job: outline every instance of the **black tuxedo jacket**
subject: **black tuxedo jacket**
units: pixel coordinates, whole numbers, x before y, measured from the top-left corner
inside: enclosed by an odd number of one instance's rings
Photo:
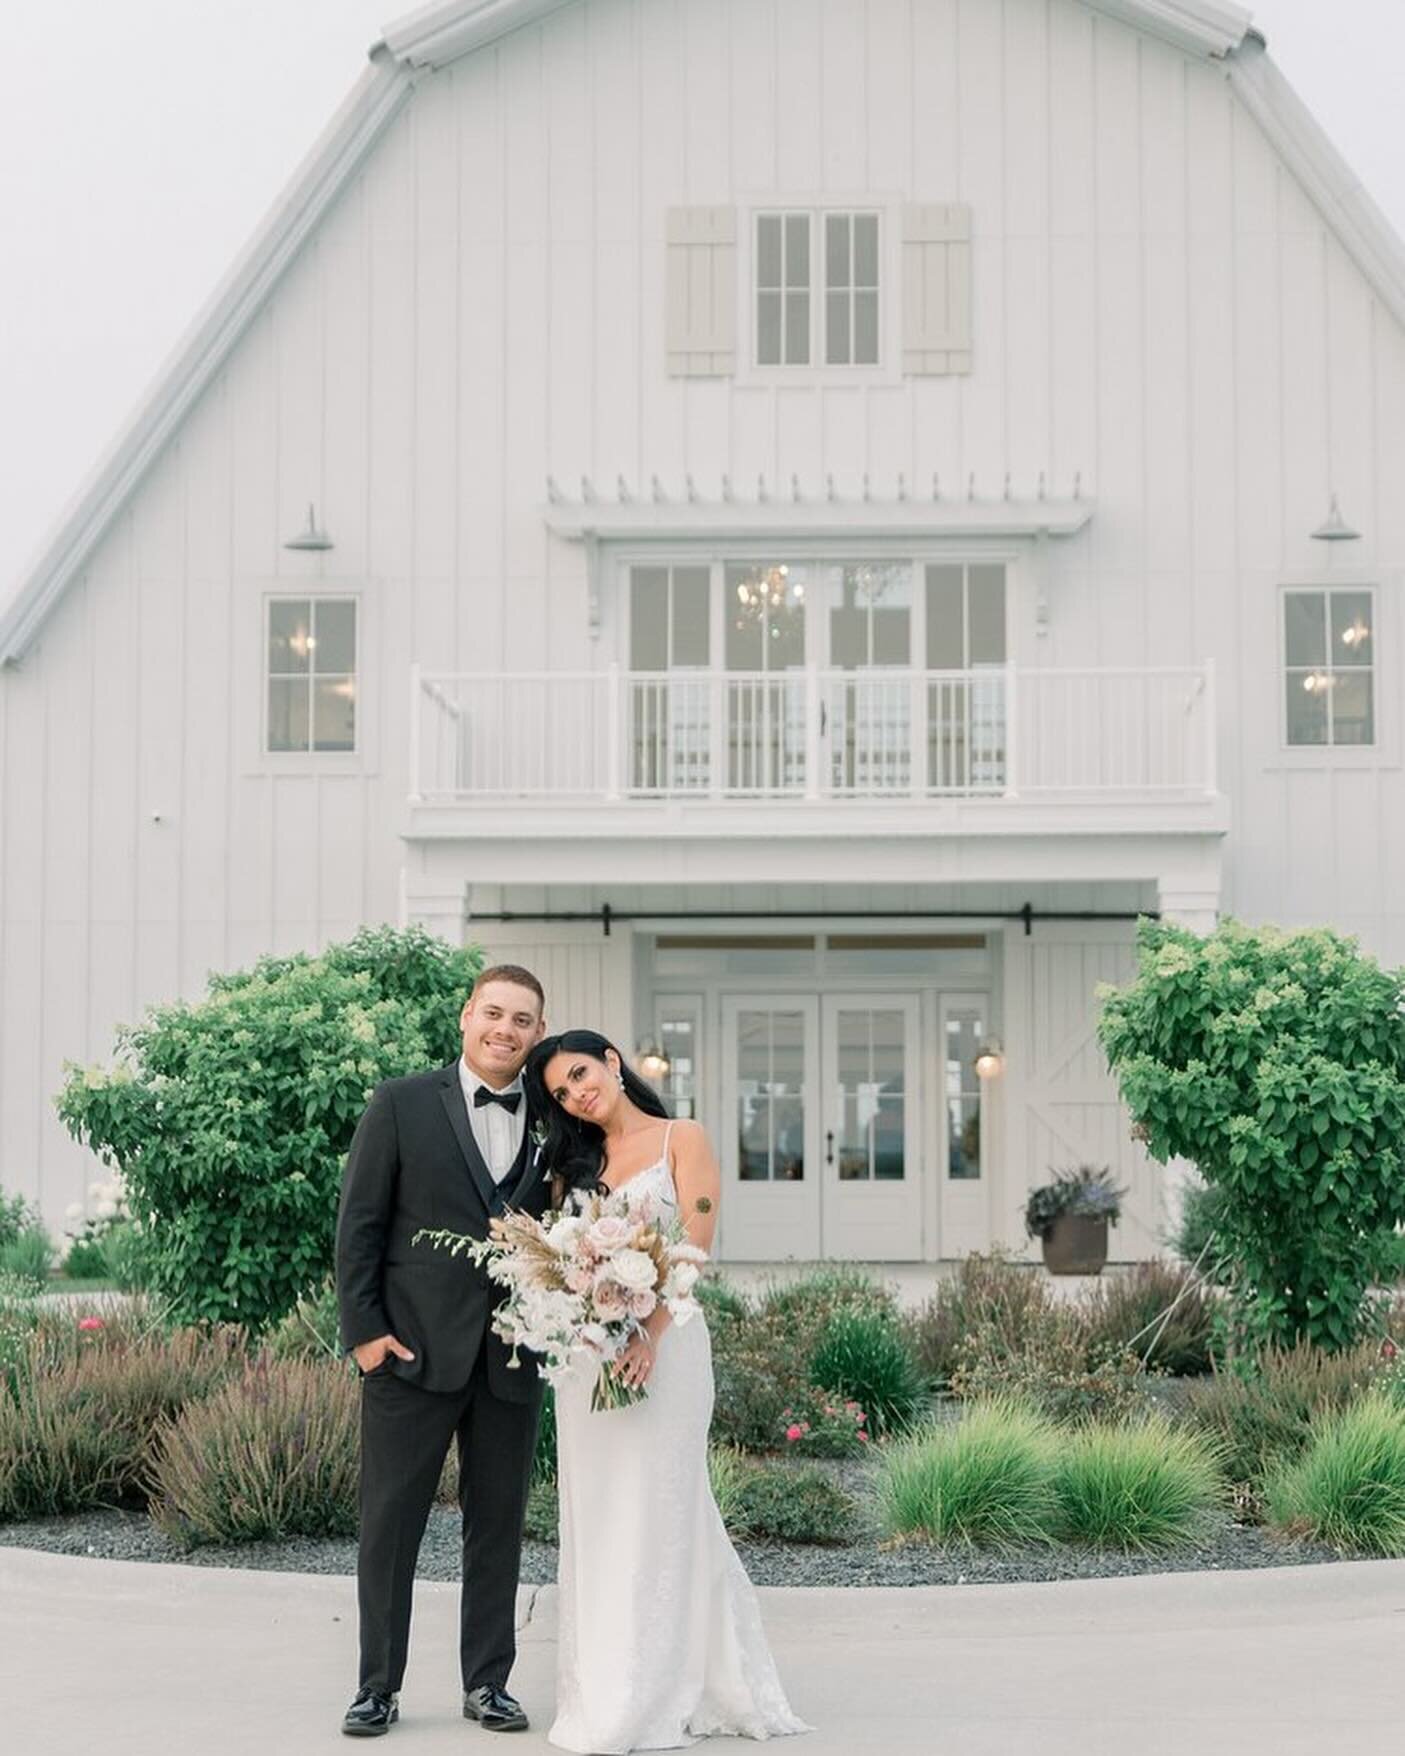
[[[505,1292],[468,1259],[411,1239],[421,1230],[445,1230],[486,1238],[490,1219],[510,1206],[541,1215],[549,1200],[529,1113],[519,1157],[501,1185],[496,1185],[472,1136],[456,1062],[443,1069],[386,1081],[374,1093],[353,1137],[344,1174],[336,1238],[336,1273],[341,1340],[348,1350],[389,1332],[415,1353],[412,1361],[393,1356],[379,1369],[430,1391],[449,1392],[465,1386],[483,1349],[492,1393],[511,1402],[533,1402],[542,1394],[534,1357],[523,1353],[519,1367],[509,1367],[509,1349],[489,1330],[489,1318]]]

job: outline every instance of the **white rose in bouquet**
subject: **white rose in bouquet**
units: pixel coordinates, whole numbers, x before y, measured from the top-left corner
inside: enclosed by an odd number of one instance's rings
[[[621,1250],[609,1261],[609,1271],[613,1279],[621,1286],[631,1292],[654,1288],[657,1278],[656,1266],[653,1258],[642,1250],[629,1248]]]

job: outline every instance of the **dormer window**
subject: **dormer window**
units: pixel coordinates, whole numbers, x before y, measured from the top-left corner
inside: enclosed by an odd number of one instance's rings
[[[879,215],[875,212],[763,212],[756,216],[755,251],[756,364],[761,367],[806,366],[817,360],[831,366],[876,366],[879,362]]]

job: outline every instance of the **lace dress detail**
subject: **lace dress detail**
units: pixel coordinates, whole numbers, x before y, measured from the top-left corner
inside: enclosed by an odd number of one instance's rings
[[[706,1449],[713,1399],[711,1345],[704,1319],[665,1329],[645,1400],[622,1410],[590,1411],[595,1366],[583,1361],[557,1388],[560,1518],[557,1716],[548,1737],[557,1748],[599,1756],[690,1745],[699,1735],[728,1734],[761,1739],[810,1729],[791,1711],[766,1641],[756,1594],[727,1536],[708,1484]],[[621,1187],[650,1196],[669,1219],[678,1211],[665,1134],[664,1157]]]

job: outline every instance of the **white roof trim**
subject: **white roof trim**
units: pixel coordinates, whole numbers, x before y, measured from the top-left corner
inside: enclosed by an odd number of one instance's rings
[[[569,0],[438,0],[385,27],[385,45],[396,58],[419,69],[435,69],[560,8]],[[1229,0],[1084,0],[1091,7],[1196,54],[1222,56],[1242,42],[1251,25],[1251,12]]]
[[[384,45],[397,60],[419,69],[435,69],[559,9],[570,0],[439,0],[385,26]]]
[[[1252,27],[1251,11],[1228,0],[1083,0],[1089,7],[1199,55],[1224,56],[1240,45]]]
[[[51,608],[81,570],[147,472],[221,368],[290,263],[414,88],[411,73],[382,51],[374,51],[372,61],[218,289],[160,371],[137,412],[95,468],[0,618],[0,665],[18,662],[38,633]]]
[[[1333,233],[1395,319],[1405,328],[1405,245],[1322,128],[1270,58],[1261,39],[1252,35],[1226,62],[1231,87],[1279,155],[1299,181]]]

